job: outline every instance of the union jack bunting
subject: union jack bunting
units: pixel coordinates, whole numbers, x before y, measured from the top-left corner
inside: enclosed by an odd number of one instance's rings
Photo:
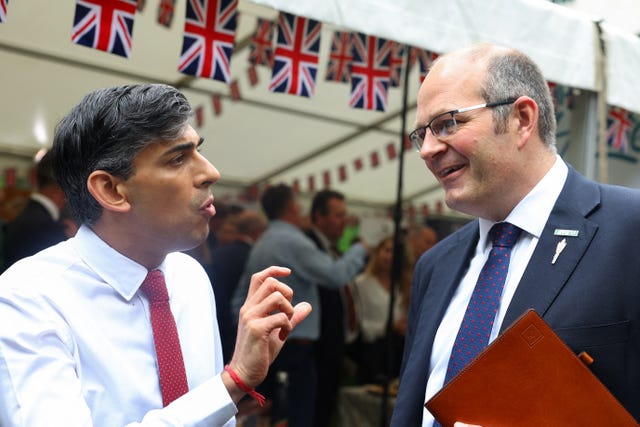
[[[410,67],[418,61],[420,71],[419,72],[419,79],[421,83],[424,79],[434,61],[436,60],[439,55],[437,53],[428,51],[423,49],[412,47],[410,57]]]
[[[222,112],[222,104],[221,95],[215,92],[212,96],[212,105],[214,113],[215,116],[219,116]]]
[[[229,91],[230,95],[229,95],[232,101],[237,101],[241,99],[241,96],[238,81],[235,79],[229,83]]]
[[[360,108],[372,110],[385,111],[387,106],[387,94],[390,76],[389,58],[392,44],[381,38],[357,33],[352,36],[352,48],[353,58],[351,66],[351,97],[349,105],[354,108]]]
[[[390,83],[391,87],[399,87],[401,83],[402,79],[402,72],[403,60],[405,49],[405,45],[397,42],[391,41],[391,49],[389,62],[390,70]]]
[[[274,55],[274,65],[269,90],[273,92],[279,92],[308,97],[313,96],[319,58],[321,23],[317,21],[296,16],[283,12],[279,14],[277,43]]]
[[[250,84],[252,87],[257,85],[259,80],[258,74],[255,66],[253,65],[254,64],[250,65],[247,71],[248,77]]]
[[[182,50],[178,69],[181,73],[222,81],[228,84],[231,80],[230,67],[231,56],[233,49],[235,36],[238,0],[187,0],[185,24]]]
[[[135,14],[137,6],[137,0],[77,0],[71,39],[73,43],[108,52],[129,58],[131,53],[132,35]]]
[[[349,67],[352,59],[351,46],[351,33],[347,32],[341,32],[337,31],[333,33],[331,49],[328,62],[325,80],[339,82],[348,82],[350,79]]]
[[[323,180],[324,188],[330,188],[331,186],[331,175],[329,170],[325,170],[323,173]]]
[[[170,28],[172,23],[173,18],[175,9],[175,0],[161,0],[158,6],[157,17],[157,22],[165,27]]]
[[[273,62],[273,30],[275,26],[275,23],[269,20],[258,18],[255,32],[251,39],[250,44],[249,63],[256,65],[266,65],[272,68]]]
[[[628,130],[632,125],[628,112],[622,108],[612,107],[609,111],[607,119],[607,125],[606,138],[609,145],[615,150],[622,153],[627,153],[629,144]]]
[[[7,8],[9,0],[0,0],[0,23],[2,23],[6,21],[6,18]]]
[[[338,167],[338,173],[339,181],[342,182],[346,181],[347,179],[347,170],[346,165],[343,164]]]

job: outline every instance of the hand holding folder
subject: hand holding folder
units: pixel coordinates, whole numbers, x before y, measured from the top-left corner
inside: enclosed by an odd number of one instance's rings
[[[534,310],[529,310],[508,328],[471,363],[424,405],[444,427],[452,427],[456,421],[488,427],[507,426],[529,427],[558,426],[605,426],[628,427],[640,426],[589,369],[555,333]]]

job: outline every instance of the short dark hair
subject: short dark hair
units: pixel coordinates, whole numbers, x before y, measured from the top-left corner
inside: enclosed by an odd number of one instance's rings
[[[288,203],[294,199],[294,194],[292,188],[285,184],[277,184],[279,185],[272,186],[266,189],[261,198],[261,204],[266,216],[270,221],[278,219],[285,213]]]
[[[317,214],[323,215],[327,215],[329,211],[329,203],[331,199],[345,200],[345,196],[341,193],[333,190],[326,189],[320,191],[316,193],[312,201],[311,210],[311,221],[315,223],[315,218]]]
[[[53,168],[53,157],[50,151],[47,151],[44,155],[38,162],[35,169],[36,173],[36,178],[37,188],[40,189],[46,188],[52,186],[58,186],[58,182],[55,176]]]
[[[90,174],[98,169],[127,180],[133,173],[133,159],[148,144],[176,139],[183,133],[193,112],[185,96],[173,87],[161,84],[135,84],[101,89],[89,93],[57,125],[52,149],[55,174],[67,198],[70,211],[77,222],[90,225],[99,219],[103,209],[87,190],[87,180]]]

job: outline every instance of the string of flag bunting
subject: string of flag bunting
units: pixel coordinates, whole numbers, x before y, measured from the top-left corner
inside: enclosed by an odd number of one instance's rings
[[[258,84],[257,65],[271,68],[270,92],[307,97],[314,95],[318,70],[322,22],[281,12],[276,23],[259,17],[249,47],[249,65],[247,72],[251,86]],[[396,42],[365,34],[337,31],[333,33],[325,80],[351,84],[350,107],[386,112],[388,88],[399,86],[402,74],[403,54],[408,47]],[[186,0],[185,19],[181,52],[177,62],[178,71],[188,75],[220,81],[230,85],[231,97],[238,100],[239,93],[231,74],[231,59],[233,52],[238,14],[238,0]],[[146,8],[146,0],[75,0],[75,10],[71,36],[73,43],[128,58],[131,57],[135,15]],[[158,0],[157,23],[170,28],[176,9],[176,0]],[[419,61],[421,75],[425,74],[436,54],[412,47],[411,64]],[[0,0],[0,22],[5,22],[9,0]]]
[[[355,32],[333,31],[324,80],[331,82],[351,84],[349,105],[354,108],[381,111],[387,110],[388,88],[401,85],[403,59],[406,49],[410,49],[409,68],[419,64],[419,77],[421,82],[438,54],[378,37]],[[270,91],[312,98],[315,90],[318,68],[322,22],[281,12],[276,22],[258,17],[249,45],[247,76],[250,86],[258,85],[257,67],[266,67],[271,70]],[[184,74],[225,82],[230,90],[228,96],[233,102],[241,99],[239,83],[231,74],[231,65],[238,15],[238,0],[186,0],[185,19],[182,48],[177,63],[177,70]],[[132,40],[135,15],[146,8],[146,0],[76,0],[71,37],[73,43],[128,58],[132,52]],[[639,161],[640,145],[639,141],[640,117],[613,105],[608,111],[606,135],[610,150],[609,154],[631,161]],[[159,0],[157,8],[157,23],[170,28],[176,11],[176,0]],[[211,106],[215,116],[222,115],[224,95],[214,92],[211,96]],[[347,180],[350,168],[342,163],[335,171],[338,183]],[[0,24],[7,22],[9,0],[0,0]],[[201,127],[204,123],[204,106],[195,107],[196,126]],[[376,151],[369,155],[370,166],[375,169],[380,163],[381,154]],[[390,142],[385,148],[387,157],[391,160],[397,157],[395,145]],[[331,186],[332,174],[327,170],[321,173],[324,187]],[[358,173],[364,166],[364,159],[353,159],[352,170]],[[317,185],[312,174],[306,179],[308,189],[313,192]],[[405,150],[411,148],[406,138]],[[556,85],[549,83],[553,92]]]

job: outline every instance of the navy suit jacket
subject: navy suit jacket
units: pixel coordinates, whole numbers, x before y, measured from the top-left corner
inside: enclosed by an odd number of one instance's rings
[[[529,308],[535,309],[576,353],[586,350],[596,361],[589,367],[636,419],[640,420],[640,192],[626,188],[598,184],[583,177],[570,167],[567,180],[545,226],[539,241],[508,308],[501,330],[506,328]],[[476,219],[424,254],[417,264],[412,287],[408,328],[398,395],[391,423],[394,427],[420,426],[422,418],[425,392],[434,337],[455,290],[466,271],[479,237],[478,223]],[[563,236],[553,235],[556,229],[578,230],[578,237],[566,237],[568,244],[555,263],[551,264],[556,246]]]
[[[217,316],[221,337],[224,361],[229,362],[233,354],[236,337],[238,320],[233,318],[231,310],[231,299],[240,279],[251,249],[251,245],[244,241],[236,240],[231,243],[213,248],[211,252],[212,260],[208,270],[209,276],[214,292],[216,303]]]
[[[62,224],[55,220],[44,206],[36,200],[30,199],[26,206],[18,215],[14,220],[6,225],[4,241],[4,246],[5,262],[4,267],[7,268],[18,260],[34,254],[48,247],[67,239]]]

